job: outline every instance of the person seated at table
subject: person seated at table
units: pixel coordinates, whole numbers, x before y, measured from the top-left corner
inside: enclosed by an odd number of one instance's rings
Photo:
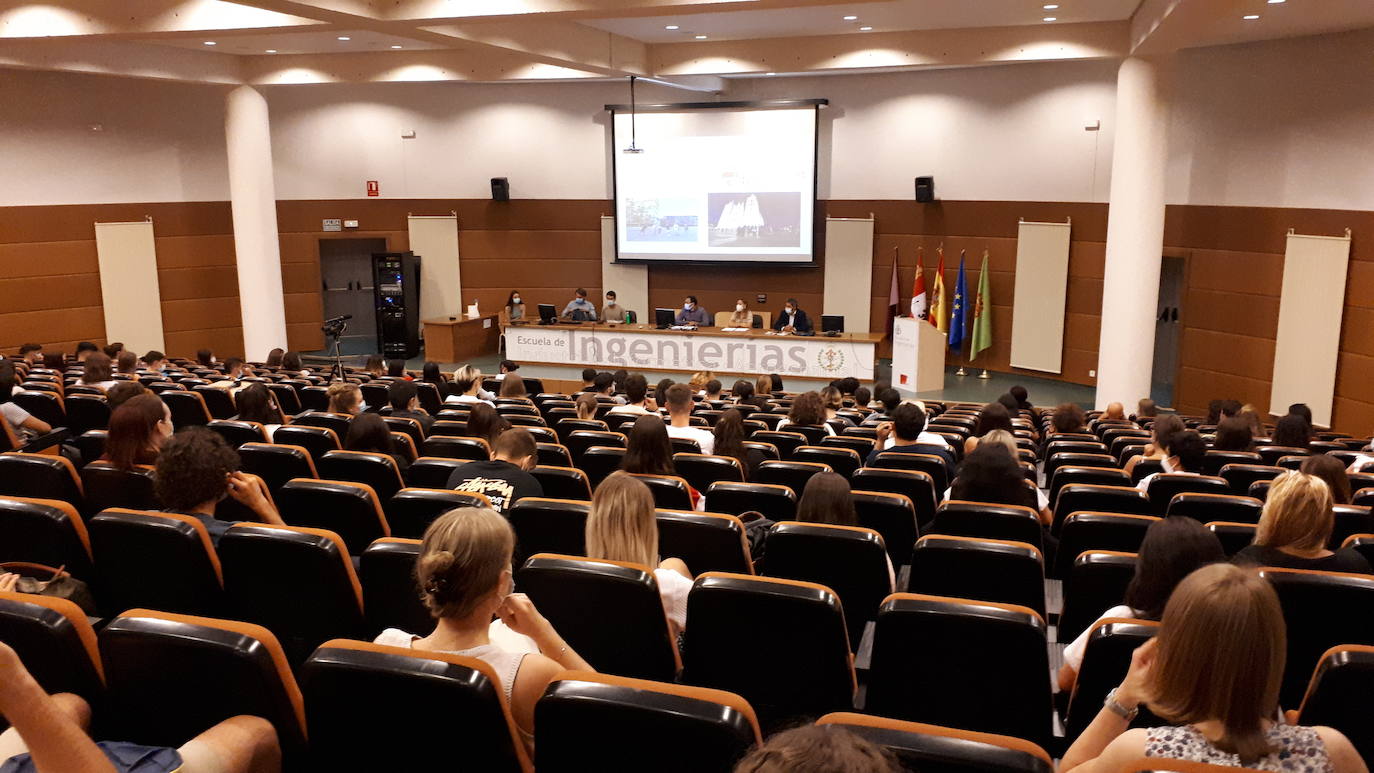
[[[733,327],[753,328],[753,314],[748,308],[746,302],[742,299],[737,299],[732,313],[727,322],[726,327]]]
[[[587,300],[587,291],[580,287],[575,290],[575,298],[567,304],[562,313],[561,318],[568,321],[598,321],[596,306]]]
[[[683,308],[676,313],[676,325],[711,325],[710,320],[705,309],[698,304],[696,296],[688,295],[684,300]]]
[[[620,322],[624,321],[627,310],[617,302],[617,293],[613,290],[607,290],[605,294],[605,303],[602,309],[602,320],[609,322]]]
[[[777,331],[791,333],[810,333],[814,332],[813,326],[806,313],[799,308],[799,304],[795,298],[788,298],[782,311],[774,322],[773,329]]]
[[[609,414],[622,415],[642,415],[655,412],[657,407],[653,400],[648,397],[648,388],[647,379],[641,374],[635,373],[628,376],[625,381],[625,394],[626,404],[617,406],[610,409]]]
[[[525,306],[518,290],[512,290],[509,295],[507,303],[500,313],[500,322],[503,328],[513,322],[521,322],[525,320]]]

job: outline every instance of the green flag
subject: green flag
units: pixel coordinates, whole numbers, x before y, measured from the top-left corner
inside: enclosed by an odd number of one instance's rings
[[[988,252],[985,248],[983,255],[973,315],[970,353],[968,360],[972,361],[980,351],[992,347],[992,330],[990,290],[988,260]]]

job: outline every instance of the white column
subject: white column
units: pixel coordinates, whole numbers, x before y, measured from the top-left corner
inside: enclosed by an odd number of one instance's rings
[[[1116,400],[1129,406],[1150,394],[1153,352],[1164,229],[1168,102],[1168,64],[1159,60],[1133,57],[1123,60],[1118,73],[1116,115],[1097,378],[1096,405],[1099,409]]]
[[[261,360],[273,348],[286,348],[287,340],[277,223],[268,108],[264,97],[252,87],[240,86],[229,92],[226,101],[226,137],[229,183],[245,353],[248,360]]]

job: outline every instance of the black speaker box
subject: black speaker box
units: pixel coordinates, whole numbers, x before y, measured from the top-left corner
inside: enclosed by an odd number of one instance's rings
[[[510,201],[510,186],[507,178],[503,177],[491,178],[491,194],[494,201]]]
[[[933,176],[923,176],[915,178],[915,200],[920,203],[929,203],[935,200],[934,184],[934,180]]]

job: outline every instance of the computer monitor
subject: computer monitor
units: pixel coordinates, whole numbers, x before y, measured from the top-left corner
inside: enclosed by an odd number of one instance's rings
[[[555,323],[557,318],[557,312],[556,307],[552,304],[538,304],[538,311],[540,319],[540,324],[546,325]]]
[[[821,315],[821,327],[823,333],[839,333],[844,331],[844,315]]]
[[[670,308],[655,308],[655,324],[657,329],[666,329],[672,326],[675,321],[675,310]]]

